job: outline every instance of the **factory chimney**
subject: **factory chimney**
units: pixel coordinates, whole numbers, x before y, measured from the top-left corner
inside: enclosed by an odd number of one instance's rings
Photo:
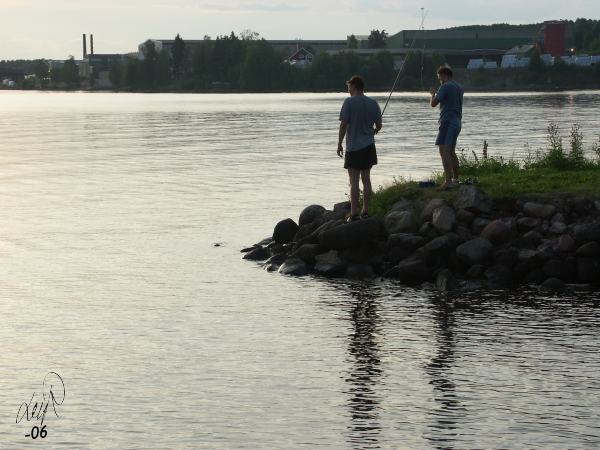
[[[84,59],[87,53],[86,44],[86,34],[83,34],[83,57]]]
[[[91,33],[90,35],[90,54],[94,54],[93,40],[93,36]]]

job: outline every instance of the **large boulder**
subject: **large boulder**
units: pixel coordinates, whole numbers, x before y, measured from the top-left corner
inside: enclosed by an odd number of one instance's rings
[[[304,245],[297,250],[292,253],[291,258],[299,259],[303,261],[308,264],[314,264],[316,256],[325,252],[326,251],[321,245],[317,244],[308,244]]]
[[[299,259],[292,258],[285,261],[279,268],[278,272],[284,275],[305,276],[308,272],[307,265],[303,261]]]
[[[488,260],[493,249],[493,245],[489,240],[480,237],[462,244],[456,248],[456,254],[461,261],[468,265],[482,264]]]
[[[412,285],[418,285],[428,280],[429,276],[429,270],[425,260],[418,255],[412,255],[404,259],[398,264],[398,275],[402,283]]]
[[[468,225],[475,219],[476,215],[473,213],[463,209],[459,209],[456,214],[456,217],[457,221],[464,223]]]
[[[594,241],[591,241],[586,244],[582,245],[575,253],[575,257],[580,258],[600,258],[600,244]]]
[[[388,234],[403,233],[413,233],[418,231],[418,225],[413,215],[410,211],[394,211],[388,214],[387,214],[384,221],[386,230]]]
[[[351,209],[351,202],[347,201],[344,202],[336,203],[333,208],[334,213],[335,212],[342,211],[350,211]]]
[[[475,235],[480,235],[481,233],[492,221],[488,219],[477,217],[472,221],[471,226],[471,232]]]
[[[449,206],[446,200],[441,198],[433,198],[429,203],[422,211],[420,216],[423,220],[427,221],[431,221],[433,213],[437,208]]]
[[[397,202],[392,205],[391,211],[408,211],[413,212],[414,210],[414,206],[413,202],[409,201],[402,200]]]
[[[447,234],[436,238],[419,248],[414,254],[419,257],[428,261],[432,261],[437,257],[448,255],[456,249],[459,243],[459,237],[454,233],[449,233]]]
[[[334,227],[319,234],[318,239],[319,243],[327,248],[335,250],[343,250],[347,248],[359,247],[367,243],[378,236],[380,229],[379,221],[375,218],[370,218],[347,223],[341,226]]]
[[[273,234],[273,238],[277,243],[284,244],[291,242],[294,238],[300,227],[291,219],[289,218],[281,221],[277,223],[274,229]]]
[[[367,246],[364,247],[352,248],[347,249],[339,253],[339,256],[350,264],[360,264],[374,266],[379,266],[383,264],[385,258],[383,253]]]
[[[333,219],[326,222],[313,231],[312,234],[317,236],[322,232],[326,231],[332,228],[338,224],[338,220]]]
[[[267,248],[261,247],[257,247],[257,248],[247,253],[243,256],[243,259],[247,260],[256,261],[264,261],[270,258],[271,257],[271,253],[269,249]]]
[[[492,255],[495,265],[502,266],[512,269],[520,262],[518,255],[518,251],[515,247],[510,247],[505,249],[501,249],[493,253]]]
[[[485,270],[485,276],[488,280],[489,286],[496,289],[502,289],[510,287],[513,283],[513,274],[511,270],[504,266],[495,266],[489,268]]]
[[[558,244],[557,242],[558,247],[562,252],[571,253],[575,251],[577,249],[575,241],[570,235],[566,234],[565,234],[558,239]]]
[[[587,243],[593,241],[600,243],[600,224],[596,223],[589,224],[585,224],[580,226],[576,229],[575,236],[576,240],[581,243]]]
[[[262,266],[263,269],[269,271],[274,271],[278,270],[283,263],[287,260],[286,254],[285,253],[281,253],[271,257],[267,260],[265,262]]]
[[[451,231],[456,221],[456,217],[453,209],[449,207],[441,207],[434,210],[432,218],[434,227],[440,234],[445,234]]]
[[[549,278],[539,285],[538,290],[541,293],[553,294],[562,292],[566,290],[567,286],[562,280],[555,278]]]
[[[448,269],[444,269],[439,272],[436,281],[436,286],[438,290],[442,292],[455,291],[460,289],[460,283],[458,279],[454,275],[452,271]]]
[[[527,216],[543,220],[550,220],[556,213],[556,207],[552,205],[542,205],[537,203],[531,202],[526,202],[523,207],[523,213]]]
[[[409,233],[399,233],[395,234],[391,234],[388,236],[387,245],[391,248],[396,247],[400,247],[409,251],[413,251],[421,247],[427,243],[427,240],[419,234]]]
[[[578,278],[582,281],[587,281],[598,282],[600,279],[600,259],[594,258],[578,258],[577,261]]]
[[[481,237],[486,238],[495,245],[499,245],[503,244],[507,242],[511,239],[511,229],[507,224],[500,220],[495,220],[486,226],[481,233]]]
[[[577,270],[575,266],[565,261],[559,260],[550,260],[545,263],[542,269],[547,276],[551,278],[556,278],[560,279],[565,282],[570,282],[574,280],[577,274]]]
[[[517,227],[518,230],[527,232],[535,229],[540,226],[541,222],[537,219],[530,217],[523,217],[519,219],[518,219],[516,223]]]
[[[343,274],[348,265],[347,261],[340,257],[338,251],[333,250],[326,253],[316,256],[315,259],[316,261],[314,269],[318,272],[328,276],[337,276]]]
[[[310,205],[304,209],[301,213],[299,217],[299,225],[300,227],[304,225],[312,222],[323,215],[326,210],[323,206],[319,205]]]
[[[464,209],[470,212],[487,214],[491,211],[493,204],[493,199],[483,191],[471,185],[464,185],[457,192],[453,199],[453,205],[455,209]]]
[[[567,233],[568,229],[566,224],[561,222],[554,222],[549,229],[549,234],[554,235],[563,235]]]

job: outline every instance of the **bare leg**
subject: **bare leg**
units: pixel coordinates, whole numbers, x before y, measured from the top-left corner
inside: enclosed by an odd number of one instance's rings
[[[357,210],[360,192],[359,185],[361,171],[357,169],[347,168],[350,182],[350,190],[351,212],[351,216],[354,216],[358,214]]]
[[[370,168],[365,170],[361,170],[360,173],[363,185],[363,205],[361,215],[369,212],[368,210],[372,193],[372,187],[370,177]]]
[[[450,154],[451,147],[447,145],[439,145],[439,152],[441,157],[445,175],[445,182],[441,187],[452,187],[453,163],[452,158]]]
[[[450,159],[451,157],[452,166],[453,178],[455,179],[459,179],[459,163],[458,158],[455,152],[455,147],[450,147],[449,151]]]

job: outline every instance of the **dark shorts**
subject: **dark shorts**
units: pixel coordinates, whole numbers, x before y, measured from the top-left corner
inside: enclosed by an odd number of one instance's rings
[[[345,153],[344,166],[345,169],[351,168],[359,170],[364,170],[371,169],[373,165],[377,165],[377,157],[375,144],[374,143],[360,150]]]
[[[436,145],[447,145],[451,147],[456,147],[457,139],[459,135],[461,130],[461,125],[459,121],[458,123],[447,121],[440,122],[439,131],[435,144]]]

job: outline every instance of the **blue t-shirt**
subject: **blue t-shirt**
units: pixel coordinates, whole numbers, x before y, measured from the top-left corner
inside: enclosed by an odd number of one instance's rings
[[[339,119],[349,123],[346,138],[346,152],[358,151],[374,143],[374,134],[373,127],[375,123],[382,122],[382,114],[378,103],[373,99],[364,95],[355,95],[345,99],[340,114]]]
[[[449,81],[441,85],[441,86],[434,98],[440,102],[440,115],[439,122],[449,121],[454,122],[460,122],[462,118],[462,110],[464,90],[459,84],[454,81]]]

